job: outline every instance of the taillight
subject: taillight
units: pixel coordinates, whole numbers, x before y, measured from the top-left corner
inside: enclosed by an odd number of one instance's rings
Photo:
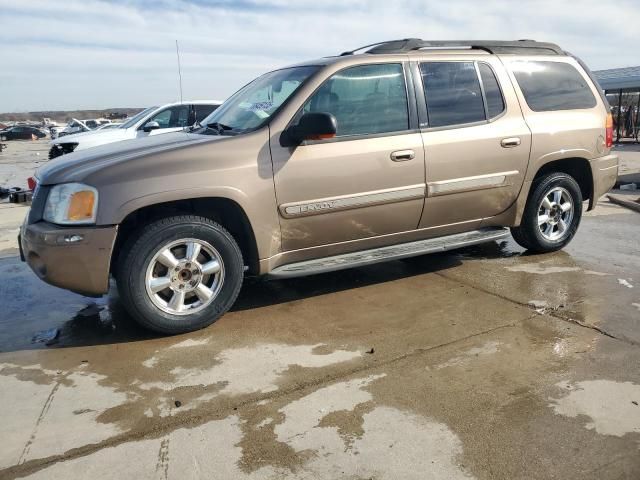
[[[34,177],[29,177],[27,180],[28,188],[33,191],[36,187],[37,186],[37,182]]]
[[[607,116],[605,125],[606,131],[605,138],[606,148],[611,148],[613,145],[613,118],[611,113],[610,112]]]

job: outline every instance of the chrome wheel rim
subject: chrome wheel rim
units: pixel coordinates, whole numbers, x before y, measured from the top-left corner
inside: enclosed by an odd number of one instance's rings
[[[213,302],[221,290],[224,280],[224,265],[220,253],[210,244],[201,240],[189,238],[174,241],[161,247],[155,254],[149,263],[145,276],[146,291],[153,304],[161,310],[172,315],[189,315],[202,310]]]
[[[545,194],[539,206],[537,220],[540,233],[546,240],[556,241],[567,235],[574,217],[574,204],[570,193],[565,189],[561,187],[554,187]]]

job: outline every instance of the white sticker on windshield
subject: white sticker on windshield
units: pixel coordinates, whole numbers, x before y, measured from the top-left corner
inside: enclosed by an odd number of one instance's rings
[[[252,111],[265,111],[270,109],[274,106],[272,101],[263,101],[265,102],[260,102],[254,103],[249,105],[248,109]]]

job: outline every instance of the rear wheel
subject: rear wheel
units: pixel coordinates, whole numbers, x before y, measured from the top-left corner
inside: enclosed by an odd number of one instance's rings
[[[511,228],[512,234],[517,243],[529,250],[536,252],[551,252],[562,248],[570,242],[577,231],[582,215],[582,197],[581,190],[574,178],[565,173],[555,172],[541,177],[535,181],[524,211],[520,226]]]
[[[243,277],[243,261],[239,247],[231,235],[220,225],[207,218],[195,216],[177,216],[159,220],[148,225],[123,248],[116,274],[118,289],[125,307],[139,323],[148,328],[161,333],[174,334],[196,330],[210,325],[231,308],[241,288]]]

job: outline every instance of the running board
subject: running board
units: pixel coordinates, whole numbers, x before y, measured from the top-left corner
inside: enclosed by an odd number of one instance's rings
[[[505,238],[510,235],[509,228],[491,227],[473,231],[377,248],[283,265],[274,269],[267,275],[274,278],[288,278],[322,273],[344,269],[364,266],[390,260],[396,260],[430,253],[441,252]]]

